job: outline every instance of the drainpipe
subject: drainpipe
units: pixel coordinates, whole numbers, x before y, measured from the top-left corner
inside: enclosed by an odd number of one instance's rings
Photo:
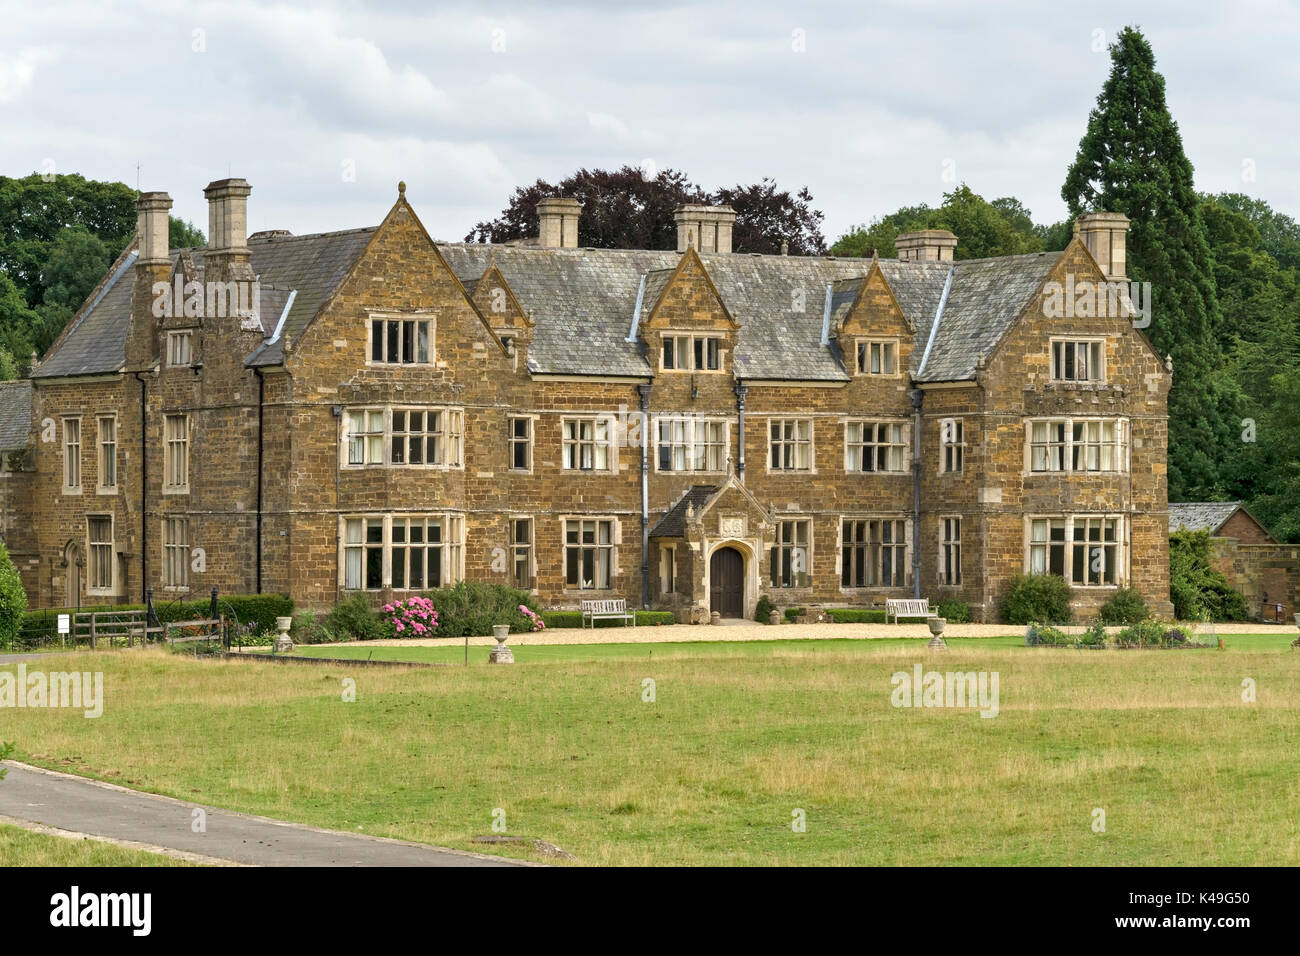
[[[263,476],[264,451],[263,446],[264,424],[264,375],[260,367],[254,367],[253,371],[258,381],[257,457],[256,486],[256,541],[255,545],[256,565],[256,593],[261,594],[263,590]]]
[[[921,527],[920,522],[921,482],[921,431],[923,392],[918,388],[913,388],[910,393],[913,409],[913,447],[912,452],[913,496],[912,570],[914,598],[921,598],[920,567]]]
[[[641,493],[641,602],[643,610],[649,610],[649,575],[648,478],[649,466],[648,453],[651,437],[649,433],[650,423],[647,415],[652,385],[638,385],[641,419],[641,454],[640,471]]]
[[[138,370],[132,373],[140,385],[140,413],[141,427],[140,446],[141,468],[141,499],[140,510],[141,534],[140,559],[142,600],[147,603],[148,599],[147,568],[148,545],[147,540],[147,497],[148,481],[147,458],[147,383]]]
[[[737,474],[740,482],[744,485],[745,479],[745,412],[748,387],[738,383],[734,390],[737,397],[738,429],[738,445]]]

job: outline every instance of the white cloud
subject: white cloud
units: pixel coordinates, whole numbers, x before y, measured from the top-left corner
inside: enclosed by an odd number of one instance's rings
[[[0,104],[15,102],[32,84],[39,64],[53,61],[55,57],[53,50],[46,47],[23,48],[15,55],[9,56],[0,51]]]

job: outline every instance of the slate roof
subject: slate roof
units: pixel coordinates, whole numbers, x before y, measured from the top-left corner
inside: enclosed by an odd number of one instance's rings
[[[493,259],[535,326],[528,358],[533,373],[651,378],[653,369],[632,329],[638,288],[646,277],[640,321],[648,315],[682,256],[677,251],[550,249],[527,245],[437,243],[462,285],[472,290]],[[833,339],[822,345],[826,289],[832,285],[832,328],[842,320],[871,264],[867,259],[707,253],[700,258],[739,329],[733,359],[737,378],[845,382],[850,378]],[[978,353],[988,356],[1043,282],[1060,253],[1045,253],[950,263],[879,261],[879,266],[916,334],[910,368],[916,380],[927,382],[964,380],[974,376]],[[283,361],[282,342],[298,337],[353,266],[378,227],[306,236],[269,236],[248,241],[253,269],[262,284],[262,323],[267,340],[246,358],[249,365],[274,365]],[[113,372],[123,367],[130,315],[132,252],[124,257],[36,372],[35,378]],[[920,367],[949,272],[953,279],[927,363]],[[202,272],[203,250],[173,251],[173,259]],[[278,337],[275,328],[287,304],[290,308]]]
[[[697,514],[702,505],[717,491],[718,485],[697,485],[691,487],[669,510],[649,533],[649,537],[682,537],[685,533],[686,522],[685,517],[688,506],[692,507]]]
[[[1207,530],[1212,534],[1216,533],[1243,504],[1239,501],[1229,502],[1195,502],[1169,503],[1170,515],[1169,521],[1171,533],[1183,529],[1194,531]]]
[[[261,318],[268,340],[249,357],[249,364],[272,365],[281,362],[284,336],[297,337],[354,264],[377,227],[297,237],[271,237],[249,240],[252,267],[260,282]],[[130,271],[136,256],[132,250],[112,271],[105,285],[74,320],[73,326],[32,375],[36,378],[115,372],[123,367],[129,327],[133,284]],[[185,256],[194,269],[190,278],[202,278],[204,249],[171,251],[174,266]],[[292,290],[294,301],[279,339],[270,340]]]
[[[27,380],[0,383],[0,452],[16,451],[26,447],[30,432],[32,399],[31,394],[31,382]]]

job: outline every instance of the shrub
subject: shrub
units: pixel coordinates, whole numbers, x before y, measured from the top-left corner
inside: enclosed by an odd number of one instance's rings
[[[535,611],[535,600],[530,593],[498,583],[486,583],[474,581],[460,581],[454,587],[425,592],[424,596],[431,599],[438,613],[439,626],[437,636],[453,637],[490,635],[495,624],[509,624],[512,633],[531,631],[533,627],[530,619],[520,611],[521,605]]]
[[[1048,646],[1068,646],[1074,644],[1074,639],[1058,629],[1049,625],[1035,622],[1031,622],[1026,634],[1026,646],[1033,646],[1043,645]]]
[[[384,605],[381,609],[386,633],[391,632],[392,636],[410,638],[431,637],[439,623],[439,617],[430,599],[416,595]]]
[[[1099,618],[1091,624],[1083,634],[1077,638],[1077,643],[1084,646],[1095,647],[1105,646],[1108,641],[1105,625]]]
[[[826,611],[833,623],[885,623],[885,611],[876,609],[840,608],[831,608]]]
[[[1127,627],[1117,635],[1117,642],[1125,646],[1136,647],[1155,647],[1164,646],[1165,641],[1166,625],[1158,620],[1149,619]]]
[[[1129,586],[1118,590],[1104,603],[1099,612],[1099,620],[1105,625],[1129,625],[1138,623],[1150,617],[1150,610],[1143,596],[1136,590]]]
[[[0,541],[0,645],[8,647],[18,638],[27,608],[27,597],[23,589],[19,575],[4,544]]]
[[[970,623],[973,618],[968,603],[954,599],[939,601],[936,609],[936,613],[950,623]]]
[[[294,602],[285,594],[262,594],[260,595],[233,595],[229,597],[219,597],[219,612],[225,610],[224,605],[228,605],[241,624],[253,624],[259,633],[276,630],[276,617],[292,616],[294,609]],[[210,602],[201,602],[203,609],[199,617],[207,617]]]
[[[328,616],[323,622],[315,611],[304,611],[297,615],[293,627],[293,637],[297,643],[310,644],[321,644],[338,642],[350,639],[350,635],[335,632],[327,626]]]
[[[791,607],[785,609],[783,615],[785,620],[789,622],[794,622],[797,618],[805,613],[805,609],[801,607]]]
[[[364,594],[354,594],[336,604],[327,617],[327,628],[343,640],[372,640],[390,636],[384,623],[372,608],[368,596]]]
[[[1248,619],[1249,615],[1244,596],[1234,589],[1222,573],[1213,568],[1210,555],[1211,543],[1209,531],[1180,531],[1170,535],[1170,594],[1176,617],[1183,620],[1243,621]]]
[[[769,623],[771,611],[775,609],[773,604],[766,595],[760,597],[756,604],[755,613],[755,621],[765,624]]]
[[[1070,619],[1070,588],[1064,578],[1058,575],[1033,574],[1029,575],[1018,574],[1013,580],[1000,606],[1001,615],[1006,624],[1030,624],[1039,621],[1053,623],[1068,623]]]
[[[546,625],[540,615],[522,603],[519,607],[520,612],[531,622],[531,631],[537,631],[545,629]]]

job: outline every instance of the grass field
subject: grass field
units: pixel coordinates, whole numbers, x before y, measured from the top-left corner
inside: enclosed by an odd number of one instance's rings
[[[114,845],[95,840],[70,838],[30,831],[14,826],[0,824],[0,865],[7,866],[105,867],[116,866],[170,866],[190,864],[159,854]]]
[[[20,760],[211,805],[323,826],[483,851],[470,837],[491,832],[495,811],[503,811],[507,834],[547,840],[576,855],[580,864],[1300,864],[1300,753],[1294,744],[1300,709],[1300,656],[1276,636],[1228,638],[1229,650],[1089,651],[1023,648],[1013,638],[953,640],[947,653],[926,652],[920,640],[517,647],[515,667],[485,666],[486,648],[471,648],[471,667],[376,669],[186,659],[155,650],[93,656],[105,676],[105,714],[94,721],[68,710],[5,710],[2,737],[15,740]],[[936,669],[999,673],[999,715],[983,720],[974,710],[892,707],[891,675],[920,663]],[[463,648],[325,648],[311,653],[400,654],[460,660]],[[1245,678],[1255,681],[1257,702],[1241,701]],[[356,681],[356,702],[341,700],[345,678]],[[1105,809],[1105,833],[1093,832],[1094,808]],[[806,815],[806,833],[791,829],[795,810]],[[655,702],[643,701],[645,678],[655,680]],[[74,665],[84,670],[93,655],[78,654]]]

